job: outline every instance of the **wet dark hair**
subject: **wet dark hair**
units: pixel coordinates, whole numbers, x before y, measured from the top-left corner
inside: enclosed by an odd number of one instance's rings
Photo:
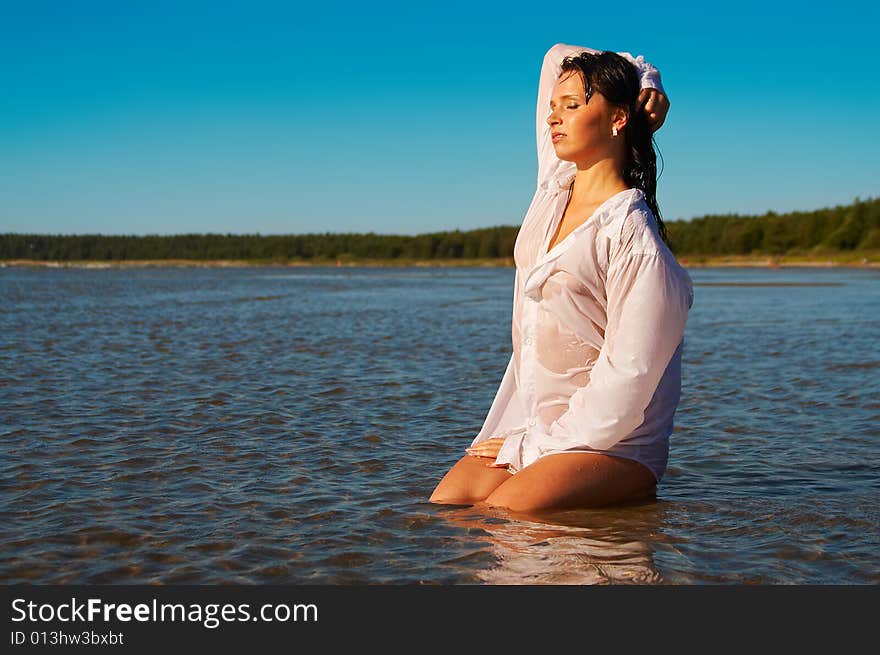
[[[660,237],[668,244],[668,235],[656,200],[657,156],[653,134],[644,112],[636,108],[640,87],[640,81],[635,66],[615,52],[605,52],[594,54],[585,52],[565,58],[562,62],[562,73],[577,71],[584,85],[587,103],[595,90],[601,93],[610,104],[626,109],[628,116],[628,121],[622,133],[625,139],[627,156],[623,172],[624,182],[631,187],[638,188],[644,193],[646,202],[656,220]]]

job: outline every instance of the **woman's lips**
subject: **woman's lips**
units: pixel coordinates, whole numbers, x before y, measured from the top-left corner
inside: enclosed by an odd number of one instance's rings
[[[565,137],[567,135],[559,133],[561,134],[554,134],[552,137],[552,142],[555,143],[559,141]]]

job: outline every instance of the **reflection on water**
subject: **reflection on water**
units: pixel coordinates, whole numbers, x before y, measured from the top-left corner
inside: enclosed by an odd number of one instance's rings
[[[665,511],[662,503],[652,501],[642,504],[610,509],[574,510],[543,514],[539,517],[512,513],[480,504],[472,507],[450,506],[442,511],[441,516],[453,526],[465,530],[469,538],[486,541],[497,563],[485,569],[475,571],[475,576],[484,583],[509,585],[514,584],[588,585],[603,584],[660,584],[665,580],[654,564],[654,547]]]

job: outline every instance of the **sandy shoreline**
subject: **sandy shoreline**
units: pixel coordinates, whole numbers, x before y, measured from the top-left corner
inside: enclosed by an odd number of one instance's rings
[[[856,257],[837,258],[829,257],[816,258],[796,257],[768,257],[760,258],[738,257],[709,257],[703,258],[679,257],[679,263],[688,268],[731,267],[774,268],[880,268],[880,261],[874,258]]]
[[[60,261],[19,259],[13,260],[0,260],[0,268],[10,267],[69,268],[100,269],[181,267],[198,268],[300,267],[502,267],[514,267],[513,258],[493,258],[489,259],[388,260],[322,260],[300,261],[222,260],[186,260],[182,259],[107,261]],[[678,257],[681,264],[688,268],[733,267],[766,268],[788,268],[801,267],[824,268],[880,268],[880,261],[859,257],[841,258],[766,257],[762,258],[736,257]]]

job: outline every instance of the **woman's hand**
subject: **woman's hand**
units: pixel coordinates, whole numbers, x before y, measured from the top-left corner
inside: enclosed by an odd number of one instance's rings
[[[505,440],[503,437],[492,437],[466,449],[466,453],[471,456],[495,459]],[[497,464],[493,461],[485,464],[485,466],[490,467],[506,468],[508,464]]]
[[[669,101],[665,94],[653,88],[645,88],[640,91],[637,104],[637,108],[644,112],[652,131],[658,130],[664,122],[669,108]]]

